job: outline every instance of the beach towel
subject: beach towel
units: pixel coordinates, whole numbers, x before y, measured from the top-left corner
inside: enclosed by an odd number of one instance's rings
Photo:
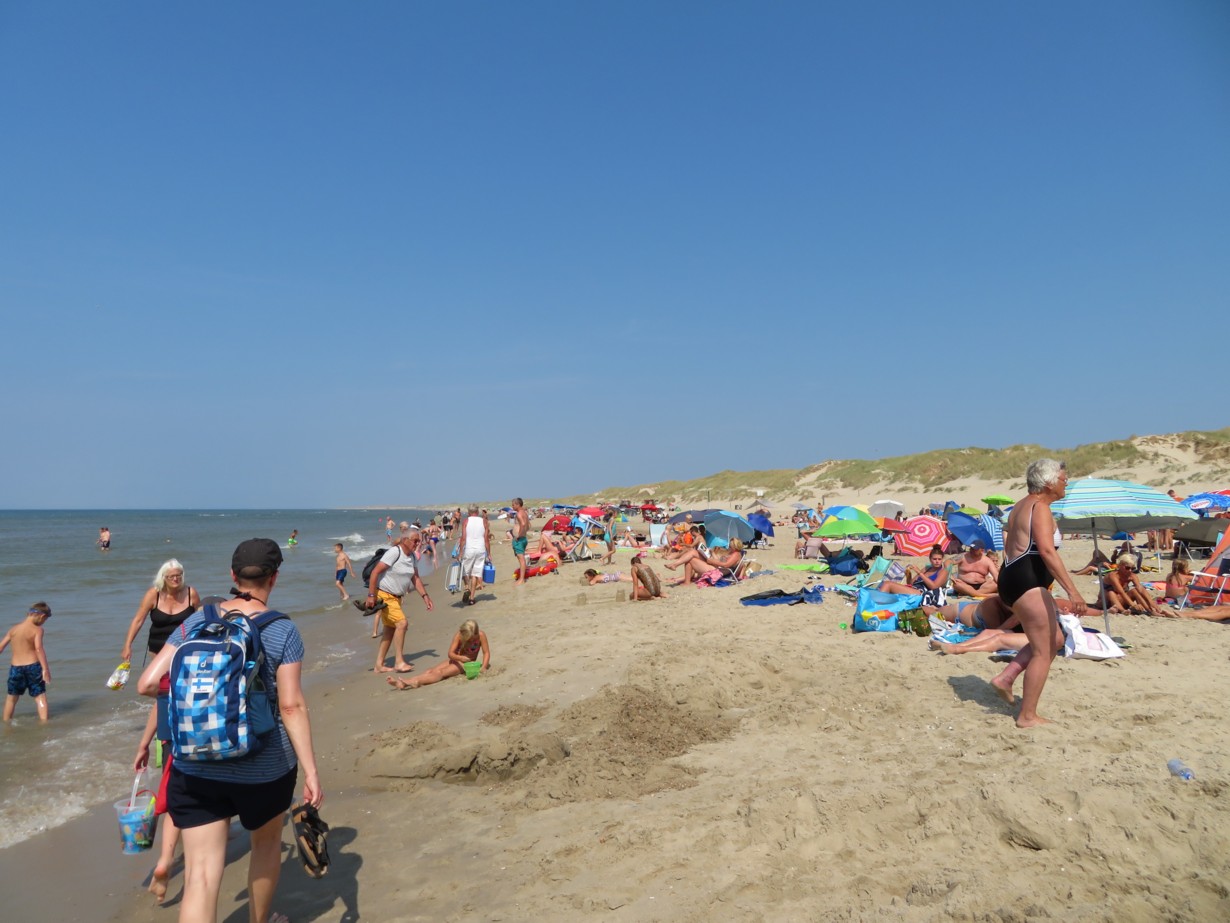
[[[821,562],[817,563],[797,564],[787,564],[781,565],[781,569],[811,572],[824,574],[829,572],[829,568],[827,562]]]
[[[801,589],[793,594],[781,589],[773,589],[740,598],[741,604],[745,606],[763,606],[800,603],[805,600],[805,591]]]

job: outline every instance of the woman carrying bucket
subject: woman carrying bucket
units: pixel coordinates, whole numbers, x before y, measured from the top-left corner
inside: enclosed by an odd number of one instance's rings
[[[451,642],[447,660],[433,667],[417,678],[409,681],[393,676],[386,678],[389,685],[399,690],[403,690],[436,683],[448,678],[464,674],[471,679],[488,670],[490,662],[490,651],[487,636],[472,619],[462,623]],[[481,664],[478,658],[481,652]]]

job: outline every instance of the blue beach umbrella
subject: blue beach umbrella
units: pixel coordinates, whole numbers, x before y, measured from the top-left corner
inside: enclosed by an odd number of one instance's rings
[[[1181,501],[1182,505],[1193,511],[1208,510],[1223,510],[1230,509],[1230,495],[1211,493],[1201,493],[1187,497]]]
[[[748,514],[747,520],[752,527],[765,535],[770,536],[774,536],[774,531],[772,522],[764,515],[757,513]]]
[[[978,540],[986,550],[1002,550],[1003,546],[1002,527],[993,517],[982,515],[976,517],[959,511],[952,511],[946,518],[948,529],[962,544],[969,546]]]
[[[680,512],[671,517],[668,521],[671,525],[682,523],[688,520],[689,516],[692,523],[698,525],[703,525],[706,516],[717,511],[708,509],[702,510],[688,510]]]
[[[1051,510],[1061,530],[1065,532],[1087,532],[1093,534],[1096,552],[1098,536],[1177,527],[1187,521],[1197,519],[1197,514],[1160,491],[1147,486],[1125,481],[1093,478],[1086,478],[1068,482],[1064,499],[1051,503]],[[1103,615],[1108,635],[1110,631],[1109,613]]]
[[[755,535],[755,530],[748,521],[739,514],[723,510],[714,510],[704,517],[704,528],[709,535],[728,540],[736,538],[745,543],[752,541]]]

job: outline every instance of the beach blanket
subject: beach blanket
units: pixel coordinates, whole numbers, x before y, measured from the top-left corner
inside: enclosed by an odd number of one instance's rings
[[[781,569],[812,572],[821,574],[830,572],[827,562],[818,562],[820,563],[792,564],[781,565]]]

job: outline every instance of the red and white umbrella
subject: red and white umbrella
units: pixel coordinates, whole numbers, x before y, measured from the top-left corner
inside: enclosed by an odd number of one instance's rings
[[[947,533],[944,523],[939,519],[928,516],[916,516],[904,521],[905,531],[895,534],[893,537],[898,553],[913,556],[927,556],[934,545],[943,545],[947,539]]]

